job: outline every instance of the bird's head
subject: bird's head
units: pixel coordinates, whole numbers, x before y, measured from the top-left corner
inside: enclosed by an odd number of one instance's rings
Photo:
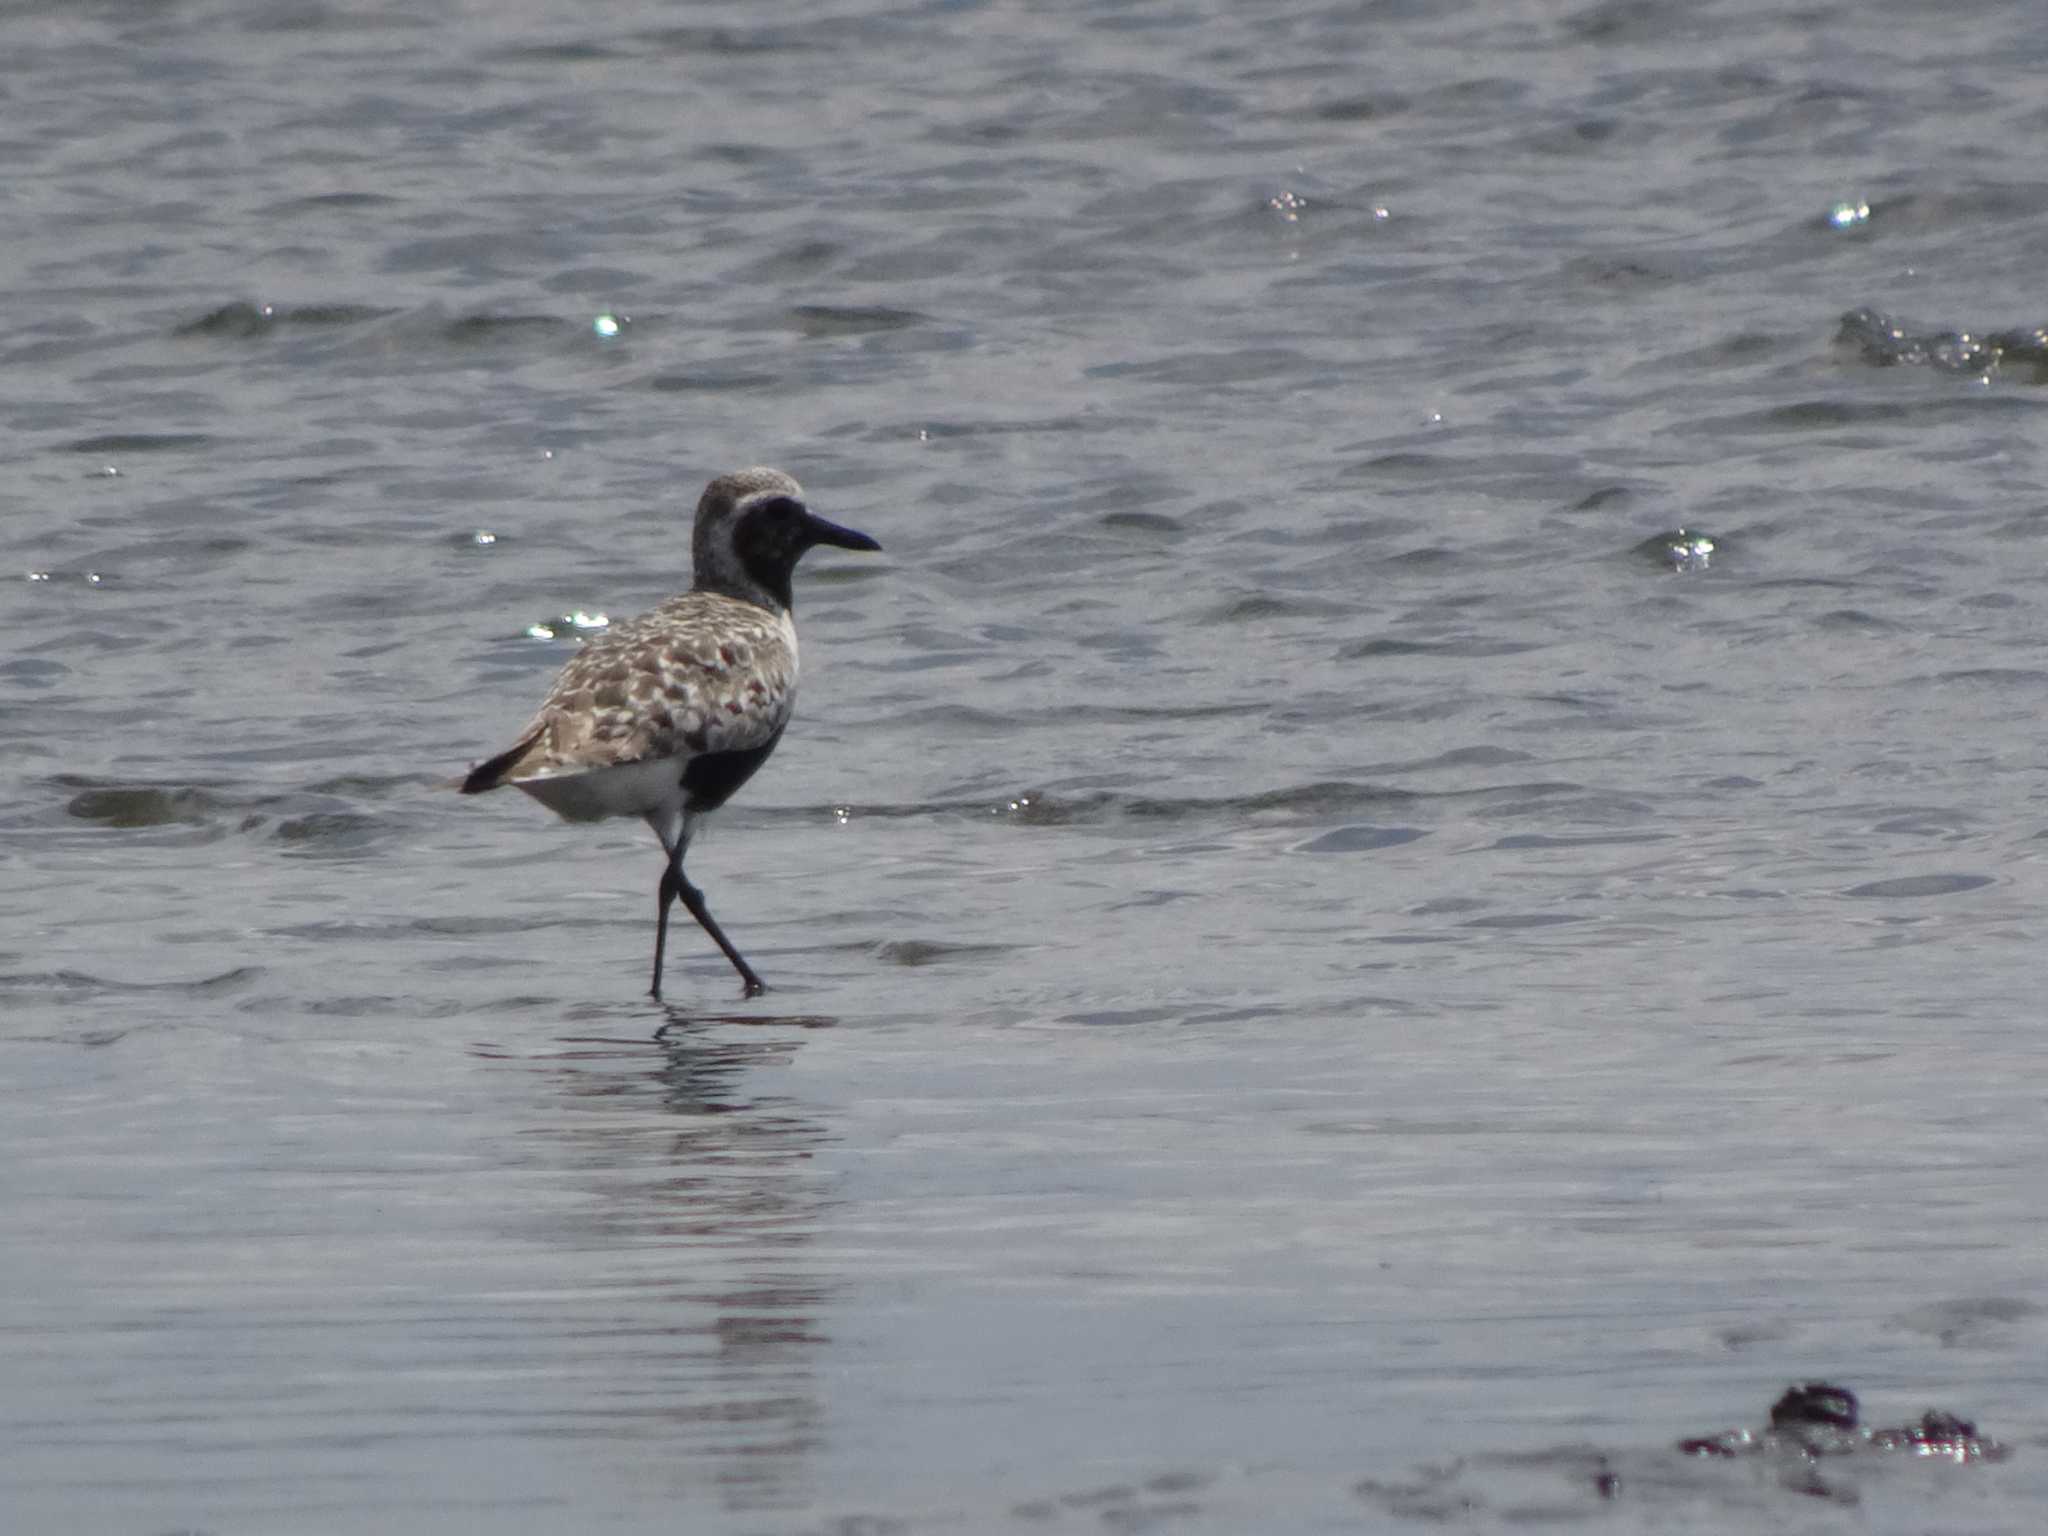
[[[707,486],[697,508],[692,545],[695,587],[787,609],[792,605],[791,580],[795,566],[807,551],[821,543],[863,552],[880,550],[872,537],[814,515],[804,501],[802,489],[793,477],[772,468],[753,468],[720,476]]]

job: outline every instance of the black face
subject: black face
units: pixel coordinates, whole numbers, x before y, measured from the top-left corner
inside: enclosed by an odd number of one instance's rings
[[[869,536],[814,516],[798,499],[777,494],[749,506],[734,529],[732,547],[750,576],[787,607],[790,602],[790,577],[797,562],[806,551],[821,543],[864,552],[879,550],[879,544]]]
[[[801,502],[789,496],[774,496],[750,506],[734,528],[733,545],[735,552],[750,570],[771,569],[789,570],[809,545],[807,534],[808,512]]]

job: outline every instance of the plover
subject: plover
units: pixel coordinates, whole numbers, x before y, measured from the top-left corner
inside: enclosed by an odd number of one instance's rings
[[[699,819],[718,808],[758,770],[778,744],[792,711],[798,676],[798,644],[792,617],[792,575],[801,556],[819,543],[865,552],[881,548],[873,538],[813,515],[795,479],[777,469],[752,468],[714,478],[698,502],[692,538],[692,589],[613,629],[571,658],[515,745],[471,769],[460,789],[473,795],[511,784],[570,821],[629,815],[645,818],[667,855],[658,890],[652,996],[660,998],[669,909],[677,897],[736,968],[750,997],[765,986],[708,912],[701,891],[683,875],[684,856]]]

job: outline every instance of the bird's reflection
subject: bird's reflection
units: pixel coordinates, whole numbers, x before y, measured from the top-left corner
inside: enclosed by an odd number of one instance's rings
[[[656,1037],[632,1030],[649,1016],[642,1008],[616,1033],[603,1013],[571,1018],[570,1031],[520,1061],[550,1084],[523,1150],[584,1197],[543,1217],[544,1236],[575,1250],[588,1287],[565,1299],[564,1334],[604,1339],[603,1411],[632,1420],[632,1439],[656,1439],[658,1472],[701,1496],[712,1486],[734,1510],[779,1507],[803,1498],[807,1461],[823,1430],[815,1358],[828,1340],[822,1318],[840,1282],[806,1253],[833,1202],[827,1177],[811,1160],[834,1136],[812,1110],[775,1087],[808,1032],[834,1023],[824,1016],[662,1012]],[[478,1053],[506,1060],[513,1053],[481,1046]]]
[[[709,1013],[692,1011],[663,1004],[664,1022],[657,1027],[652,1038],[657,1042],[668,1042],[703,1035],[719,1026],[780,1030],[794,1029],[805,1030],[831,1028],[838,1022],[834,1017],[818,1014],[773,1014]]]

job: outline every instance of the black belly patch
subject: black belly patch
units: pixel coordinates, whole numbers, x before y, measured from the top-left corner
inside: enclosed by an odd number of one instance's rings
[[[695,815],[716,810],[758,770],[779,743],[781,732],[779,728],[775,735],[760,746],[748,749],[704,754],[690,759],[683,771],[681,782],[684,791],[686,811]]]

